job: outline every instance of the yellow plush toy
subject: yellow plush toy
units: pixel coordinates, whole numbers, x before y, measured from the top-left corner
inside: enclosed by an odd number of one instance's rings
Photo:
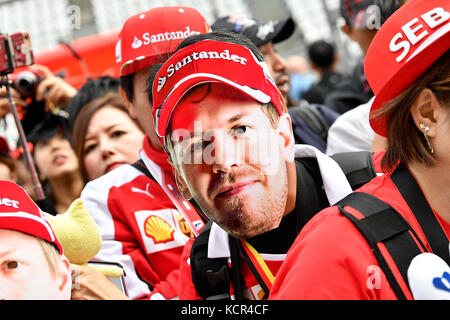
[[[95,222],[88,212],[81,199],[76,199],[65,213],[54,216],[46,213],[46,217],[51,225],[64,250],[64,254],[72,264],[82,265],[86,266],[88,261],[90,261],[98,252],[101,249],[102,241],[99,230]],[[119,277],[123,275],[123,271],[120,267],[112,265],[102,266],[93,267],[107,277]]]

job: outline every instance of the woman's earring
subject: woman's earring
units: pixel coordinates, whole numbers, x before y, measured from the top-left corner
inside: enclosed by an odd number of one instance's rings
[[[421,122],[419,126],[423,131],[423,133],[426,141],[430,150],[431,154],[434,154],[434,149],[430,141],[428,136],[428,132],[430,129],[430,127],[426,126],[422,123]]]

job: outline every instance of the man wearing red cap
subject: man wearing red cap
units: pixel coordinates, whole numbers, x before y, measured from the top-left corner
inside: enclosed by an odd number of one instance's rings
[[[0,300],[66,300],[70,299],[72,281],[69,262],[63,254],[63,250],[50,225],[39,208],[21,187],[10,181],[0,181]]]
[[[370,125],[377,134],[386,138],[387,148],[382,163],[384,175],[376,178],[332,207],[325,210],[314,217],[297,238],[278,273],[271,295],[273,299],[427,299],[450,300],[450,255],[449,251],[450,229],[450,213],[449,209],[450,189],[449,175],[450,167],[449,146],[450,136],[450,54],[450,2],[438,0],[411,0],[400,8],[383,24],[371,44],[365,60],[365,73],[375,95],[370,111]]]
[[[351,192],[351,187],[338,164],[315,148],[307,145],[294,145],[291,122],[282,96],[263,59],[263,55],[251,41],[238,34],[222,31],[190,37],[183,42],[175,53],[165,62],[156,75],[153,84],[153,94],[155,129],[164,145],[174,169],[178,187],[186,199],[193,198],[211,220],[193,242],[191,250],[186,250],[181,263],[179,298],[184,299],[262,299],[268,297],[274,277],[297,233],[312,215]]]
[[[159,7],[132,16],[124,24],[119,36],[116,48],[116,61],[120,71],[120,92],[129,109],[130,114],[140,122],[146,133],[142,149],[139,154],[140,161],[132,165],[124,165],[102,177],[87,184],[81,195],[88,210],[98,225],[102,234],[103,246],[96,259],[104,261],[113,261],[121,264],[125,271],[125,284],[129,297],[133,299],[158,298],[172,299],[176,297],[176,289],[180,256],[187,240],[194,235],[203,224],[195,209],[179,195],[176,189],[171,168],[153,127],[151,98],[147,94],[147,82],[152,80],[154,65],[161,63],[172,53],[183,39],[192,35],[208,32],[209,26],[205,19],[194,9],[185,7]]]

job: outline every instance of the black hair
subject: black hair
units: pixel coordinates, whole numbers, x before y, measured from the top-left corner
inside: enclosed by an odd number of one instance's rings
[[[312,43],[308,48],[308,55],[310,60],[318,67],[322,69],[326,69],[332,66],[333,62],[334,62],[335,52],[333,45],[323,40],[319,40]]]
[[[164,63],[158,63],[153,65],[149,72],[147,78],[146,82],[147,88],[147,92],[148,98],[150,103],[153,104],[153,94],[152,87],[154,79],[156,75],[156,74],[163,64]]]
[[[380,25],[383,25],[390,16],[404,4],[405,0],[374,0],[374,5],[378,6],[380,9]]]
[[[102,96],[111,91],[118,92],[119,86],[119,79],[114,77],[106,76],[102,76],[96,79],[89,78],[83,86],[79,89],[77,93],[70,101],[67,107],[67,110],[70,114],[69,125],[71,131],[74,123],[79,112],[81,108],[94,99]]]
[[[377,6],[380,10],[380,25],[383,25],[390,16],[404,4],[406,0],[373,0],[371,4]],[[347,25],[351,25],[350,18],[348,14],[348,6],[351,7],[354,1],[348,0],[341,0],[340,9],[340,14],[344,19]],[[358,6],[364,6],[364,4],[359,4],[353,4],[353,5],[358,8]]]
[[[134,100],[133,83],[134,73],[123,76],[120,76],[119,81],[120,86],[123,90],[124,91],[127,98],[130,102]]]

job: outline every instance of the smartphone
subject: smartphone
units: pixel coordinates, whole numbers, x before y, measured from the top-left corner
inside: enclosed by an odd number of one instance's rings
[[[9,35],[5,34],[0,34],[0,74],[8,74],[13,72],[17,68],[28,66],[34,64],[34,57],[31,44],[31,41],[28,33],[24,32],[20,32]]]
[[[124,279],[124,275],[120,276],[122,277],[114,278],[108,277],[108,279],[126,295],[128,296],[128,293],[125,284]],[[109,266],[114,265],[119,267],[123,270],[123,266],[119,263],[115,262],[111,262],[101,261],[103,262],[95,261],[89,261],[87,266]]]

